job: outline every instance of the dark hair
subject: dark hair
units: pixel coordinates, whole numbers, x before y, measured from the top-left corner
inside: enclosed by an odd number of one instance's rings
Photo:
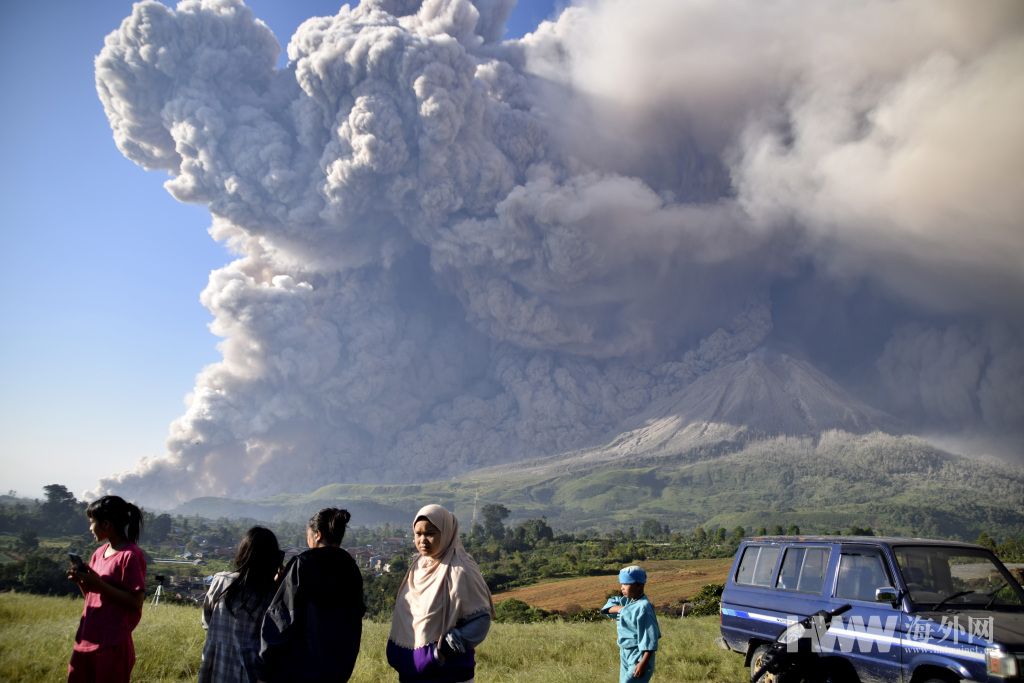
[[[247,531],[240,542],[234,560],[234,564],[238,576],[223,593],[223,601],[232,614],[236,605],[241,604],[245,610],[254,616],[257,610],[264,609],[266,598],[273,594],[275,587],[275,576],[283,558],[276,535],[265,527],[255,526]]]
[[[347,510],[336,508],[323,508],[310,518],[308,526],[314,533],[319,533],[323,542],[329,545],[340,545],[344,537],[346,526],[350,520],[351,516]]]
[[[126,501],[121,497],[113,495],[106,495],[90,503],[86,510],[87,516],[94,521],[111,523],[122,537],[132,543],[137,542],[143,527],[142,511],[135,505]]]

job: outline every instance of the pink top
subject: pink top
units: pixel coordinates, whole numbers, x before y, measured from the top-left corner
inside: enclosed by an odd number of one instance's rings
[[[93,651],[102,646],[113,645],[131,641],[131,633],[140,621],[142,613],[105,599],[99,592],[88,592],[85,596],[84,608],[76,636],[74,651]],[[146,560],[142,551],[136,544],[129,544],[108,557],[103,556],[110,544],[103,544],[93,553],[89,565],[103,580],[117,588],[132,592],[143,591],[145,587]]]

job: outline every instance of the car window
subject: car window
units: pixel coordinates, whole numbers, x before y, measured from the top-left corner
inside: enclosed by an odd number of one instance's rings
[[[916,604],[940,602],[955,594],[962,594],[950,600],[954,604],[971,604],[993,607],[1024,605],[1024,594],[1005,570],[990,553],[980,549],[956,547],[930,546],[902,546],[893,549],[911,599]]]
[[[813,593],[820,592],[824,582],[824,577],[829,555],[829,549],[820,547],[792,547],[787,549],[784,555],[782,566],[776,585],[779,589]]]
[[[835,596],[842,599],[866,601],[875,601],[875,590],[880,587],[893,585],[884,566],[881,556],[877,551],[869,550],[842,550],[835,592]]]
[[[764,586],[770,586],[773,570],[780,551],[779,547],[771,546],[750,545],[745,548],[741,558],[735,581],[739,584],[746,584]]]

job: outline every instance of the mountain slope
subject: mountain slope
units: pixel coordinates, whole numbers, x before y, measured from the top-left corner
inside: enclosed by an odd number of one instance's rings
[[[788,355],[762,349],[701,376],[680,392],[652,405],[638,418],[652,420],[671,418],[680,425],[712,423],[744,426],[748,432],[765,435],[800,435],[817,434],[829,429],[838,429],[852,433],[895,430],[895,423],[891,418],[859,401],[811,364]]]
[[[477,472],[520,472],[529,468],[535,475],[593,467],[600,463],[626,465],[658,458],[701,460],[739,451],[756,441],[783,435],[816,437],[829,429],[853,434],[896,431],[895,420],[858,400],[809,363],[786,355],[762,350],[703,375],[681,391],[654,403],[641,413],[623,422],[616,437],[601,446],[483,469]]]
[[[982,530],[1001,537],[1024,529],[1024,473],[1018,468],[976,461],[939,450],[919,438],[874,433],[860,436],[834,430],[817,438],[776,437],[752,442],[716,457],[700,458],[689,454],[616,462],[577,462],[573,469],[548,467],[493,469],[455,480],[415,485],[329,485],[312,493],[251,502],[203,499],[182,506],[177,512],[210,516],[245,516],[261,519],[304,519],[321,506],[338,505],[351,509],[356,525],[407,524],[419,506],[438,501],[456,512],[466,525],[471,524],[474,509],[491,502],[506,505],[515,520],[545,516],[553,527],[569,530],[637,526],[644,518],[655,518],[675,529],[690,529],[697,525],[754,528],[796,524],[805,532],[830,532],[855,526],[869,526],[883,533],[975,539]]]
[[[827,532],[865,525],[886,533],[975,539],[982,530],[999,536],[1024,529],[1024,471],[1017,467],[973,460],[943,451],[917,437],[893,435],[893,420],[857,400],[808,363],[785,355],[761,351],[712,371],[624,423],[619,434],[603,446],[473,471],[456,479],[419,484],[365,485],[333,484],[306,495],[282,496],[256,503],[215,499],[196,500],[180,509],[191,514],[302,518],[326,504],[348,506],[356,524],[407,523],[416,509],[431,501],[449,506],[469,525],[479,505],[501,502],[516,519],[545,516],[554,527],[576,529],[636,526],[643,518],[655,518],[675,529],[688,529],[697,525],[752,528],[796,524],[805,532]]]

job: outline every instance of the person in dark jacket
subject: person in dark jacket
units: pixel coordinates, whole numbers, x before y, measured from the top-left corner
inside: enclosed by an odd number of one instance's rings
[[[346,510],[325,507],[310,519],[307,531],[308,549],[291,560],[263,621],[260,653],[265,679],[271,683],[342,683],[349,680],[359,653],[364,605],[361,574],[353,558],[340,547],[350,515]]]

